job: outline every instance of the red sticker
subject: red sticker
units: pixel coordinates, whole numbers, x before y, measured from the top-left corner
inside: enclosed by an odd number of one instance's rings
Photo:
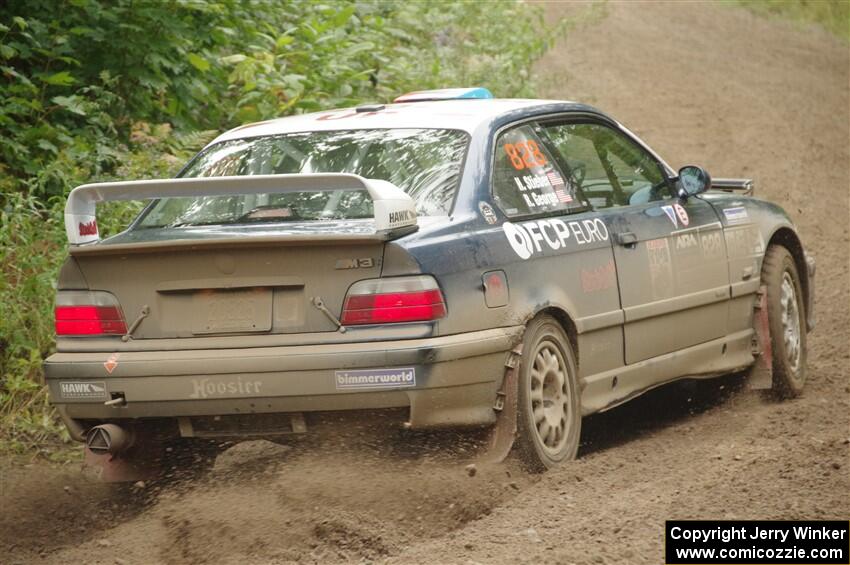
[[[82,236],[98,235],[98,230],[97,225],[95,220],[85,223],[79,223],[78,228],[79,235]]]
[[[613,260],[609,262],[599,267],[581,270],[580,274],[582,290],[586,293],[590,293],[610,288],[614,286],[616,281],[616,272]]]
[[[103,364],[108,374],[112,374],[114,370],[118,365],[118,353],[113,353]]]

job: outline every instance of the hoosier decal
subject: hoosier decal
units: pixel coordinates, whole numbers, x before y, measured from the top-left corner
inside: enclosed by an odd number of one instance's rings
[[[204,399],[212,397],[256,396],[260,394],[260,390],[262,385],[262,381],[254,380],[243,381],[241,376],[234,380],[226,380],[205,378],[197,379],[192,379],[193,392],[189,394],[189,398],[196,399]]]

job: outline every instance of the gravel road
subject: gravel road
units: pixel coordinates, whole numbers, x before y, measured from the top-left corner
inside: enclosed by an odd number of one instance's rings
[[[415,437],[413,449],[402,437],[371,441],[367,436],[327,442],[311,450],[255,444],[219,461],[215,472],[197,481],[139,488],[94,484],[76,470],[39,463],[0,462],[0,561],[8,563],[262,563],[360,561],[400,563],[663,563],[663,520],[679,518],[775,519],[847,519],[850,514],[850,381],[848,377],[850,174],[850,59],[848,45],[820,30],[755,16],[744,10],[719,3],[609,3],[606,17],[574,29],[536,66],[548,97],[585,101],[607,110],[640,135],[673,165],[700,164],[716,176],[748,176],[757,180],[757,194],[785,205],[817,260],[818,329],[810,336],[809,381],[803,397],[784,403],[765,401],[734,376],[698,386],[673,385],[653,392],[626,406],[586,420],[579,460],[541,476],[528,476],[511,466],[480,466],[472,477],[466,469],[465,445],[444,436]],[[546,5],[551,17],[577,8],[570,5]],[[447,456],[439,447],[450,442],[455,453]]]

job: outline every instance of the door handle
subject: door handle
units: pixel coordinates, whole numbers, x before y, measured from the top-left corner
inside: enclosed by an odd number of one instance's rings
[[[616,240],[619,245],[631,248],[635,247],[638,241],[637,235],[632,232],[621,232],[616,234]]]

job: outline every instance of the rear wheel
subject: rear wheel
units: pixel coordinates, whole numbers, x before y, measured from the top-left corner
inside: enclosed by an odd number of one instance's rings
[[[801,393],[806,379],[806,342],[805,307],[799,275],[793,258],[788,250],[782,246],[771,245],[765,255],[762,271],[762,283],[767,289],[767,298],[768,320],[772,349],[773,383],[772,393],[781,398],[795,397]]]
[[[578,448],[581,424],[579,393],[575,358],[570,342],[560,324],[551,316],[540,316],[529,323],[525,332],[519,379],[517,437],[515,445],[520,458],[530,470],[541,471],[552,467],[564,461],[575,458]]]

